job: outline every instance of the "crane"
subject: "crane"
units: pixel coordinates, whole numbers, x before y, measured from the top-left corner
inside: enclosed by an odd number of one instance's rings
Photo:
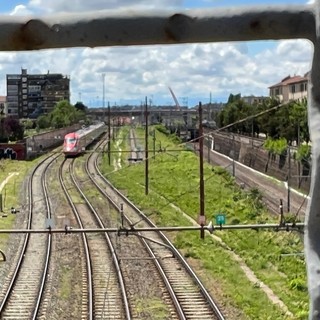
[[[181,111],[181,107],[173,91],[169,86],[168,88],[174,100],[176,106],[176,110]]]

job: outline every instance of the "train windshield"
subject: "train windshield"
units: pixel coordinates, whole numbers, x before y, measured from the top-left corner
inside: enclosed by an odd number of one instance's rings
[[[72,144],[76,143],[76,139],[74,138],[66,138],[65,141],[66,144]]]

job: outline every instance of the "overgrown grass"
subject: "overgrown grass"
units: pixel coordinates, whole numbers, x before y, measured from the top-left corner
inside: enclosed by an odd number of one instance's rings
[[[21,200],[21,188],[23,181],[28,173],[38,160],[30,161],[23,161],[11,160],[5,159],[7,160],[0,160],[0,193],[2,196],[2,212],[0,212],[0,229],[12,229],[15,221],[16,215],[11,213],[11,207],[17,208],[16,209],[21,212],[16,213],[17,215],[24,214],[22,211],[22,207],[24,204]],[[9,235],[10,234],[0,234],[0,246],[2,249],[6,245]]]
[[[149,159],[149,196],[144,195],[145,171],[144,163],[126,166],[116,172],[111,173],[112,169],[104,162],[103,171],[109,179],[143,210],[153,213],[152,217],[160,225],[189,225],[188,221],[172,207],[171,203],[180,208],[196,221],[199,213],[199,159],[191,152],[186,151],[176,152],[168,151],[177,147],[167,135],[157,131],[156,138],[159,144],[168,146],[167,152],[157,153],[155,159]],[[265,282],[284,302],[297,319],[306,319],[308,307],[308,296],[306,282],[305,262],[302,256],[285,256],[303,251],[303,244],[299,235],[292,233],[278,233],[271,231],[246,231],[217,231],[216,234],[235,252],[240,255],[261,280]],[[229,254],[222,249],[220,244],[207,237],[204,241],[199,239],[199,235],[188,232],[181,232],[176,235],[175,243],[187,255],[200,260],[203,267],[206,271],[222,283],[226,296],[235,303],[238,308],[242,309],[250,319],[285,319],[280,309],[269,302],[264,293],[249,282],[236,262],[231,259]],[[222,168],[205,165],[204,169],[205,181],[205,208],[207,220],[215,221],[215,216],[219,213],[224,213],[227,218],[227,223],[264,223],[275,222],[266,211],[259,201],[259,194],[254,189],[249,193],[239,189],[235,184],[233,178]],[[139,128],[138,135],[144,135],[143,130]],[[234,285],[240,281],[241,285]]]
[[[152,299],[147,299],[145,298],[140,300],[136,303],[135,310],[139,316],[143,317],[142,318],[158,320],[166,319],[170,317],[170,312],[167,307],[163,302],[162,300]]]

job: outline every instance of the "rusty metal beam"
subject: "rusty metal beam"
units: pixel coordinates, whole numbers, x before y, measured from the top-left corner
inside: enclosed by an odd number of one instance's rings
[[[24,17],[0,16],[0,51],[35,50],[53,48],[79,47],[120,46],[136,45],[194,43],[280,39],[292,39],[303,38],[315,41],[315,6],[311,5],[304,6],[266,6],[223,9],[188,10],[178,12],[170,11],[137,12],[129,11],[103,11],[80,14],[69,14],[40,17]]]

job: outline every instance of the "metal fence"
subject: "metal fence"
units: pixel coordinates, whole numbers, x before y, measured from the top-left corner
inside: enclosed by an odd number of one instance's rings
[[[188,10],[177,13],[170,11],[138,12],[134,14],[121,11],[101,11],[88,14],[72,14],[30,19],[24,18],[2,17],[0,23],[0,50],[5,51],[33,50],[53,48],[78,47],[117,46],[161,44],[196,43],[207,42],[293,39],[301,38],[310,40],[314,46],[313,64],[310,74],[309,95],[308,104],[309,126],[312,142],[313,163],[312,168],[311,197],[306,218],[305,241],[305,252],[307,261],[308,285],[310,296],[310,314],[309,319],[320,319],[320,192],[320,133],[320,0],[315,0],[313,4],[301,6],[267,6],[240,8],[201,10]]]

